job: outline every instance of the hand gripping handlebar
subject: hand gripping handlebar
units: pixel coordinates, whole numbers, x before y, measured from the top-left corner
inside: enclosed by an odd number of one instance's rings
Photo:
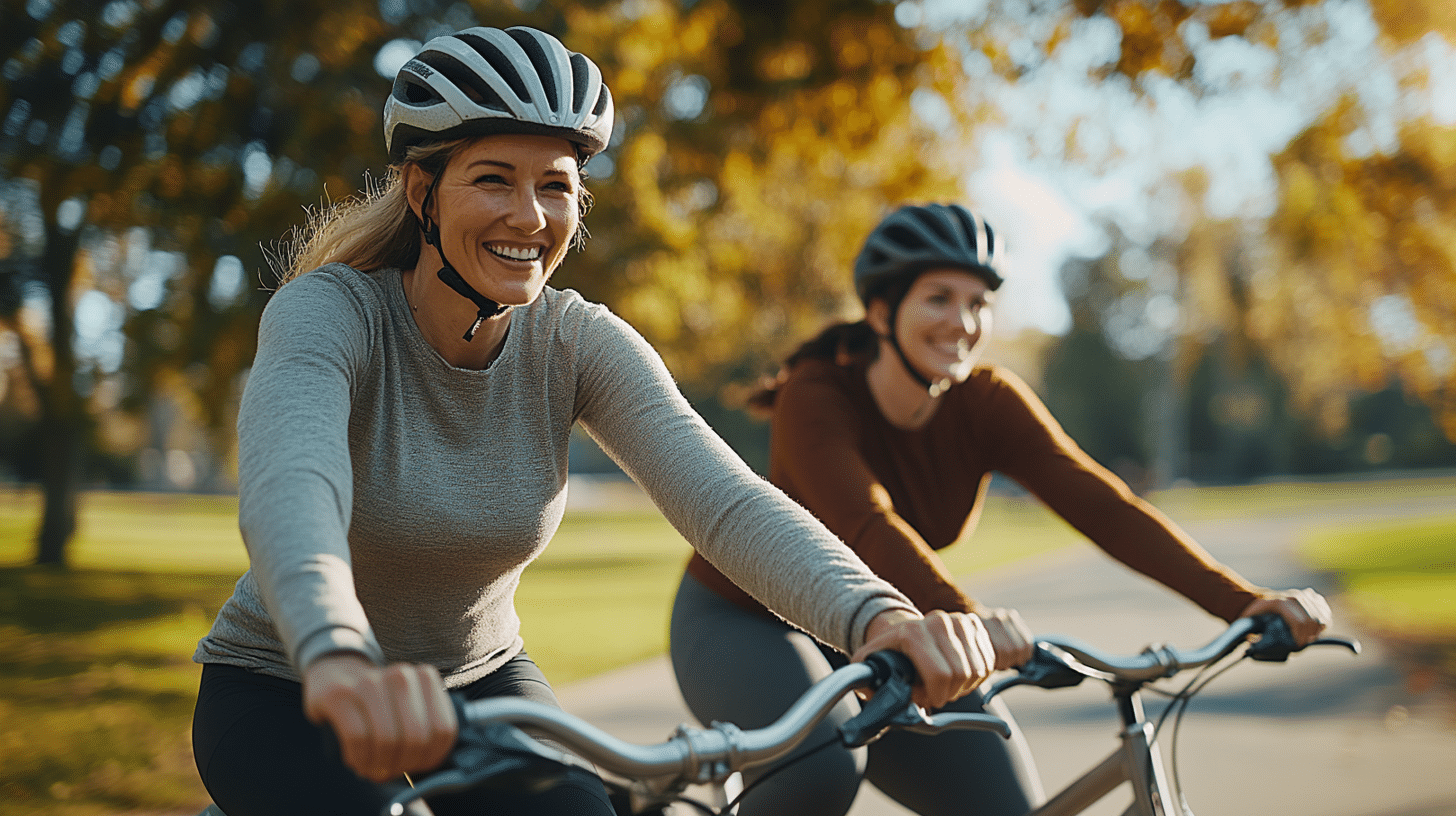
[[[988,699],[1008,688],[1020,685],[1034,685],[1045,688],[1073,686],[1090,677],[1114,684],[1140,685],[1221,660],[1255,636],[1248,646],[1247,655],[1254,660],[1283,662],[1294,652],[1306,647],[1297,646],[1284,619],[1270,613],[1238,619],[1206,645],[1192,650],[1183,650],[1164,644],[1154,644],[1137,655],[1121,656],[1101,651],[1075,638],[1059,636],[1044,636],[1037,639],[1032,658],[1019,669],[1019,674],[995,684],[987,695]],[[1340,637],[1325,637],[1312,642],[1308,646],[1337,645],[1359,654],[1359,641]]]
[[[927,734],[949,729],[992,730],[1008,738],[1011,728],[1003,721],[991,715],[947,712],[928,716],[911,701],[914,672],[907,658],[892,652],[877,652],[863,661],[839,668],[813,685],[777,720],[764,728],[745,730],[728,723],[714,723],[706,729],[682,725],[662,744],[642,745],[626,742],[559,708],[523,699],[504,697],[475,701],[456,700],[462,738],[447,765],[395,796],[384,812],[400,816],[410,800],[481,785],[548,786],[578,760],[532,739],[528,732],[555,740],[588,761],[616,775],[636,780],[665,780],[662,789],[723,780],[736,771],[769,763],[792,751],[845,694],[864,687],[875,691],[859,713],[840,727],[841,741],[850,748],[868,743],[892,726]]]

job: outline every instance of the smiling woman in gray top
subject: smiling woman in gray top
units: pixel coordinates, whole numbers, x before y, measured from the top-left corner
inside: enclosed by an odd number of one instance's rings
[[[594,63],[538,30],[473,28],[430,41],[400,72],[385,109],[385,136],[394,164],[386,185],[316,218],[262,317],[258,351],[239,414],[240,524],[251,563],[194,656],[205,665],[194,724],[194,754],[208,791],[228,815],[377,812],[388,781],[441,763],[458,727],[445,688],[476,698],[509,693],[555,703],[545,679],[526,656],[512,599],[522,573],[558,528],[566,502],[568,434],[577,421],[638,481],[683,536],[717,568],[766,606],[831,646],[858,655],[882,647],[905,651],[920,672],[917,701],[940,706],[983,681],[995,658],[981,621],[970,613],[921,613],[806,512],[748,469],[690,408],[651,346],[607,309],[546,283],[579,236],[588,200],[580,169],[611,135],[612,99]],[[437,813],[611,813],[599,781],[585,772],[546,792],[482,790],[429,801]],[[310,722],[334,729],[342,756],[327,752]]]

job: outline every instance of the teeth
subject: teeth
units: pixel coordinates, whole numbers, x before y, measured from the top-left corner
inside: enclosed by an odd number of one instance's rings
[[[495,255],[515,260],[528,261],[536,260],[542,255],[540,246],[525,248],[519,248],[503,246],[488,245],[487,249]]]

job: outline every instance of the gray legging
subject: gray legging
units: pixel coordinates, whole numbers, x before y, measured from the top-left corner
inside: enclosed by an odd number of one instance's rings
[[[987,711],[1011,723],[1014,737],[1008,741],[993,733],[960,731],[928,736],[891,731],[866,748],[847,750],[837,744],[777,772],[746,794],[741,815],[792,814],[799,816],[843,816],[851,806],[862,778],[920,816],[1024,816],[1043,796],[1025,739],[999,698],[984,705],[978,692],[947,707],[947,711]],[[684,576],[674,605],[671,623],[671,656],[680,691],[693,714],[700,722],[726,721],[747,729],[765,726],[782,714],[811,684],[845,662],[844,657],[784,623],[744,609],[708,589],[690,576]],[[845,698],[805,741],[795,756],[834,738],[837,726],[858,712],[857,702]],[[750,785],[765,769],[744,774]]]

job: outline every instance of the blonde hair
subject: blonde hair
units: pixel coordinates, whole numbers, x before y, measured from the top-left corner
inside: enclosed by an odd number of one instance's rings
[[[466,138],[410,145],[403,161],[389,168],[383,180],[367,179],[362,195],[308,210],[305,224],[294,229],[267,257],[276,274],[280,287],[304,273],[330,263],[342,263],[364,272],[387,268],[408,269],[415,267],[421,248],[421,226],[410,206],[403,181],[402,167],[413,162],[433,178],[443,171],[453,156],[475,139]],[[584,217],[591,207],[592,197],[583,185],[579,190],[579,212]],[[573,246],[583,248],[588,234],[582,222],[572,240]]]

